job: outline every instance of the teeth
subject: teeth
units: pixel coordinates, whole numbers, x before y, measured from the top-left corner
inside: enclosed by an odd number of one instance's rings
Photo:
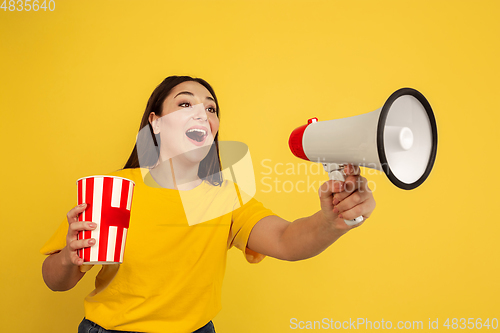
[[[206,135],[207,132],[206,131],[201,129],[195,129],[197,128],[188,130],[188,133],[195,132],[199,132],[203,134],[204,135]]]

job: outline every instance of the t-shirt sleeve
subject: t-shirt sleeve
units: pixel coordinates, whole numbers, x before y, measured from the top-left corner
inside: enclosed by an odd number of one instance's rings
[[[267,216],[275,215],[272,211],[264,207],[260,202],[253,198],[251,198],[248,202],[233,211],[232,220],[232,224],[230,234],[230,239],[229,248],[234,246],[243,251],[244,254],[247,261],[251,263],[257,263],[264,259],[265,255],[259,253],[252,250],[247,247],[249,236],[255,224],[263,218]]]
[[[68,223],[66,219],[64,219],[55,232],[52,236],[45,244],[40,250],[41,253],[45,255],[50,255],[58,252],[62,250],[66,245],[66,236],[68,232]]]

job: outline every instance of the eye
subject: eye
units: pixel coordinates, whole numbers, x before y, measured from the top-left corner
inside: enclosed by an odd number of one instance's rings
[[[184,103],[180,103],[178,106],[185,108],[187,107],[191,107],[191,104],[188,102],[182,102]]]
[[[209,107],[205,110],[211,113],[216,113],[216,109],[213,107]]]

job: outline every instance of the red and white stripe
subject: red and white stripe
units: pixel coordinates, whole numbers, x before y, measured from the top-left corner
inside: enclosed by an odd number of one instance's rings
[[[130,180],[124,178],[111,176],[93,176],[79,179],[77,182],[78,190],[78,204],[87,203],[87,208],[79,217],[79,221],[91,221],[97,223],[98,227],[91,231],[83,231],[78,233],[78,239],[87,239],[94,238],[97,244],[79,251],[79,255],[84,261],[98,264],[111,263],[122,263],[127,233],[129,227],[130,213],[133,193],[134,183]]]

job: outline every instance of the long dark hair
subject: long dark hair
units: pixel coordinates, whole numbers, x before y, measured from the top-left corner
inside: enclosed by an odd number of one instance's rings
[[[160,135],[155,135],[152,127],[149,121],[149,115],[153,112],[159,117],[161,116],[163,103],[166,98],[174,87],[183,82],[189,81],[193,81],[202,85],[210,92],[214,99],[216,106],[216,113],[218,118],[220,110],[218,102],[214,90],[204,79],[187,76],[170,76],[163,80],[155,89],[149,99],[139,127],[139,132],[136,143],[130,156],[123,169],[132,168],[147,167],[146,168],[155,166],[158,162],[161,142]],[[217,133],[208,154],[200,163],[198,172],[198,176],[214,185],[220,185],[222,182],[219,152],[218,133]],[[149,130],[144,128],[148,126]],[[141,155],[137,154],[139,150]]]

